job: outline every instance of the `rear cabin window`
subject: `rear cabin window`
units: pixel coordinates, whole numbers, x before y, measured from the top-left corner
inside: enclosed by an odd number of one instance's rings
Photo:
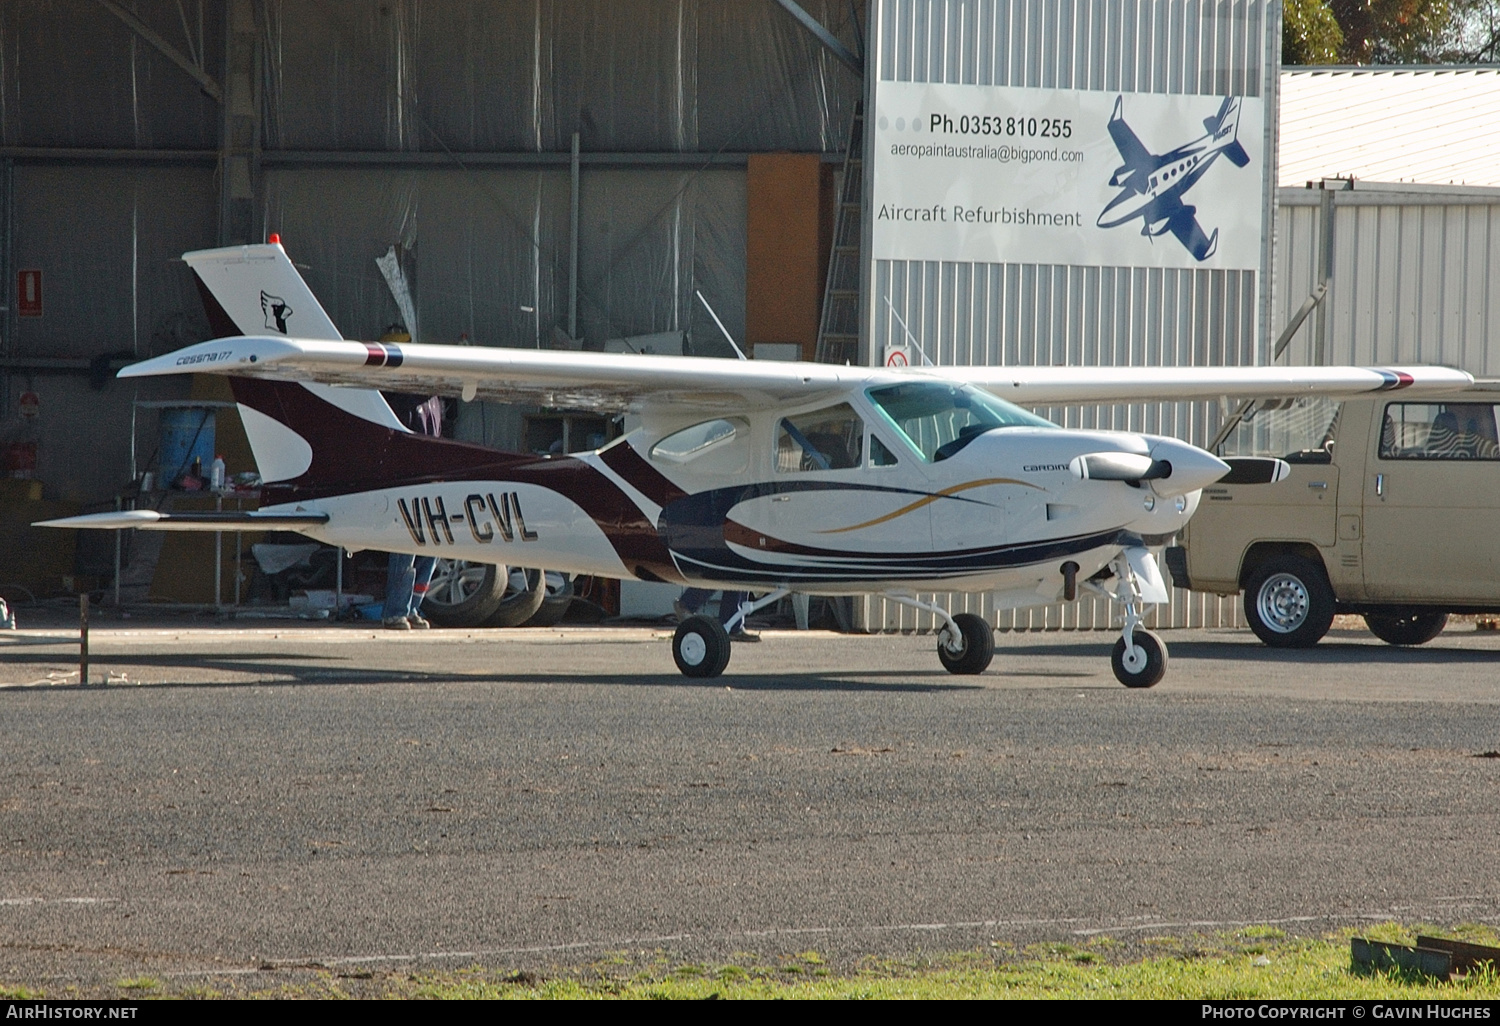
[[[1379,457],[1390,460],[1475,460],[1500,461],[1500,439],[1497,435],[1496,405],[1487,403],[1391,403],[1386,407],[1381,430]]]
[[[718,473],[736,473],[746,468],[749,449],[747,442],[749,423],[739,418],[706,421],[678,431],[657,442],[650,450],[651,458],[659,462],[685,466],[691,464],[695,471]]]

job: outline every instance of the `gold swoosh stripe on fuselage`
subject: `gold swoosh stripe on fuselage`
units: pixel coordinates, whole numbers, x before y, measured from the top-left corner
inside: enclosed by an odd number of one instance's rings
[[[1019,479],[993,478],[973,481],[949,487],[932,494],[890,513],[874,519],[847,527],[822,531],[815,533],[844,533],[877,525],[897,518],[933,503],[940,498],[951,496],[962,491],[974,488],[1000,484],[1011,484],[1038,489],[1042,487]]]

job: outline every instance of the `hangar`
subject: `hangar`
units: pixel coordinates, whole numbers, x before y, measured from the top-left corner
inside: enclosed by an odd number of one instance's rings
[[[1259,0],[1040,4],[1014,0],[753,0],[527,0],[507,3],[346,0],[312,6],[272,0],[20,0],[0,8],[0,279],[9,293],[0,338],[0,421],[9,478],[0,525],[8,540],[0,580],[42,595],[98,587],[115,575],[114,550],[40,538],[23,526],[42,515],[112,507],[153,463],[162,403],[223,400],[208,384],[118,383],[114,367],[209,337],[181,251],[281,235],[334,320],[351,336],[374,339],[398,324],[423,341],[732,354],[714,319],[756,354],[870,362],[909,334],[937,363],[1262,363],[1305,298],[1332,282],[1286,353],[1294,361],[1424,360],[1490,374],[1493,186],[1433,183],[1442,170],[1376,188],[1349,162],[1296,164],[1317,189],[1267,178],[1261,210],[1277,212],[1260,259],[1229,270],[889,257],[870,252],[863,109],[878,82],[1188,96],[1230,93],[1281,106],[1281,152],[1320,128],[1303,82],[1343,82],[1333,70],[1276,73],[1277,7]],[[559,411],[472,403],[459,408],[457,436],[511,448],[575,447],[602,427]],[[1049,412],[1063,423],[1155,429],[1206,442],[1222,415],[1211,403]],[[209,552],[185,548],[164,563],[186,568],[144,594],[188,601],[214,601]],[[1001,617],[1002,627],[1107,625],[1104,604]],[[1170,622],[1218,622],[1233,605],[1179,594]],[[870,599],[857,614],[869,627],[918,628],[922,617]],[[1461,101],[1460,76],[1431,71],[1403,83]],[[227,415],[223,434],[231,474],[243,467]],[[1274,153],[1278,119],[1265,117],[1264,151]],[[975,595],[955,607],[996,615]],[[1401,72],[1345,76],[1388,83]]]

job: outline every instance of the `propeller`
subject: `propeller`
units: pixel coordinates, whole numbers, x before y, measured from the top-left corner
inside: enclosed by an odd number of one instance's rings
[[[1268,484],[1285,480],[1290,474],[1290,465],[1286,460],[1266,457],[1228,457],[1223,461],[1229,464],[1231,471],[1218,481],[1222,484]]]

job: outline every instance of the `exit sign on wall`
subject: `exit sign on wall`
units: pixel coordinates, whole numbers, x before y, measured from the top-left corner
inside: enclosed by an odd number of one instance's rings
[[[38,269],[27,269],[18,271],[17,284],[17,311],[19,316],[28,317],[41,317],[43,312],[42,293],[42,272]]]

